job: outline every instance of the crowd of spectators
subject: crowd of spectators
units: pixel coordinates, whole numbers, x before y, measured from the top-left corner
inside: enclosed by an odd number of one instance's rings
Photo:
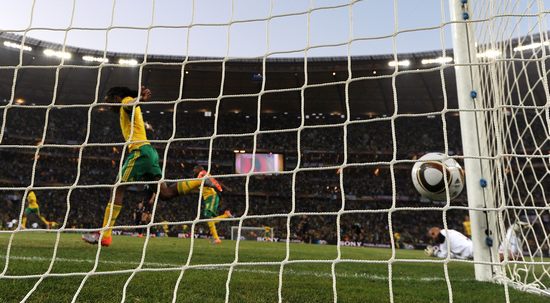
[[[421,210],[425,207],[444,206],[423,199],[415,190],[410,179],[411,163],[398,161],[415,159],[427,152],[448,150],[450,155],[462,155],[458,116],[446,115],[444,125],[441,116],[388,118],[384,117],[345,117],[338,115],[320,114],[303,116],[289,113],[261,115],[259,125],[257,116],[241,113],[213,114],[177,112],[145,112],[149,138],[157,149],[166,179],[190,178],[194,164],[211,165],[211,171],[225,187],[220,209],[230,209],[236,216],[269,215],[264,218],[245,218],[243,226],[273,226],[279,238],[285,238],[289,224],[292,239],[308,242],[324,241],[335,243],[339,239],[389,245],[391,231],[400,233],[403,242],[415,245],[425,242],[426,227],[443,225],[443,209]],[[8,110],[5,130],[0,147],[0,187],[49,187],[35,190],[44,216],[59,223],[66,221],[66,227],[84,228],[99,227],[124,153],[124,141],[120,133],[117,116],[110,109],[98,108],[38,109],[14,108]],[[235,151],[280,153],[284,155],[284,172],[250,176],[235,175]],[[197,217],[198,196],[190,195],[159,203],[153,220],[172,222],[171,229],[175,234]],[[24,190],[3,190],[0,194],[0,220],[4,229],[7,223],[20,215]],[[121,225],[133,225],[131,211],[142,198],[139,186],[132,186],[124,201],[125,205],[117,223]],[[451,210],[446,212],[447,226],[461,230],[465,211]],[[221,223],[219,233],[229,237],[231,223]],[[451,203],[457,205],[467,205],[464,193]],[[543,195],[546,189],[533,190],[532,197]],[[526,179],[538,173],[525,171]],[[337,170],[345,162],[350,165]],[[418,208],[405,210],[401,207]]]

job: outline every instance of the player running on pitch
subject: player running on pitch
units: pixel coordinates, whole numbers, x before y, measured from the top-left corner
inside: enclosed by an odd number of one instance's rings
[[[141,90],[141,96],[138,97],[138,92],[125,87],[113,87],[107,92],[104,102],[123,105],[115,109],[119,114],[121,131],[128,145],[128,152],[119,176],[121,182],[146,181],[157,181],[163,176],[159,165],[159,158],[157,152],[147,139],[145,124],[139,103],[150,100],[152,94],[150,90],[144,87]],[[112,242],[112,229],[121,210],[123,202],[124,194],[126,189],[124,185],[116,188],[115,193],[106,206],[104,215],[103,226],[108,228],[102,232],[102,238],[100,233],[83,234],[82,238],[85,242],[96,245],[101,237],[101,246],[109,246]],[[193,180],[189,181],[182,181],[169,186],[163,182],[160,185],[159,199],[166,200],[181,195],[187,194],[190,190],[187,186],[183,186],[184,183],[196,188],[201,186],[201,180]],[[205,180],[205,185],[209,184],[209,180]]]
[[[230,211],[226,210],[223,214],[218,216],[218,211],[220,200],[220,195],[223,189],[220,183],[215,179],[211,177],[207,179],[212,183],[208,185],[205,184],[202,191],[202,200],[204,209],[203,212],[203,216],[208,219],[215,218],[213,219],[229,218],[233,217]],[[209,221],[207,223],[209,227],[211,235],[212,235],[214,244],[220,244],[221,242],[217,232],[216,225],[219,221]],[[188,192],[200,186],[200,183],[193,183],[185,181],[185,182],[178,183],[178,190],[184,192]],[[202,178],[208,175],[206,170],[201,166],[199,165],[194,167],[193,171],[196,178]]]
[[[48,221],[45,217],[41,215],[38,202],[35,193],[32,191],[30,191],[27,197],[28,205],[24,212],[22,219],[21,224],[23,228],[27,228],[26,227],[27,220],[29,216],[35,216],[41,221],[49,228],[57,226],[56,222],[50,221]]]

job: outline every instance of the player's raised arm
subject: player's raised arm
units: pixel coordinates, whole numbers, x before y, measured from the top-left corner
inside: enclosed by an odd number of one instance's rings
[[[113,87],[108,90],[103,101],[107,103],[120,104],[124,104],[123,108],[129,107],[133,105],[138,102],[145,102],[150,100],[152,96],[151,90],[142,85],[141,90],[141,94],[138,94],[138,91],[132,90],[127,87]],[[112,109],[116,112],[118,112],[118,108]]]
[[[145,102],[150,100],[152,96],[152,91],[144,86],[142,86],[141,89],[141,93],[139,101],[145,101]]]

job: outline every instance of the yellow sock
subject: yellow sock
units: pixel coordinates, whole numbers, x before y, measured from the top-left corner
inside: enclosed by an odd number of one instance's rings
[[[179,194],[182,195],[188,194],[191,191],[196,188],[200,187],[201,183],[201,181],[199,180],[191,180],[189,181],[182,181],[177,183],[177,189]]]
[[[121,211],[122,205],[113,204],[112,203],[108,203],[106,208],[105,211],[103,223],[103,227],[107,226],[111,227],[115,225],[116,219]],[[103,232],[103,238],[107,238],[111,237],[112,233],[112,228],[109,228],[109,229]],[[113,208],[110,222],[108,222],[109,217],[110,215],[110,211],[111,205],[113,205]]]
[[[207,222],[212,236],[215,240],[219,240],[219,238],[216,227],[214,222]]]
[[[50,222],[46,220],[43,216],[39,216],[40,219],[44,224],[49,225],[50,223]]]
[[[227,214],[225,213],[221,215],[214,218],[227,218],[231,217]]]
[[[219,216],[214,217],[214,219],[216,219],[229,218],[230,216],[224,213],[225,214],[223,214]],[[214,221],[214,223],[218,223],[220,221]]]
[[[23,228],[26,228],[27,217],[25,216],[23,216],[21,223]]]

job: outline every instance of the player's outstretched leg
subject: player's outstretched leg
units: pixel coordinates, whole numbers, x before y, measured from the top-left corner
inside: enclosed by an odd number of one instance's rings
[[[188,194],[193,190],[199,188],[203,182],[200,180],[189,180],[187,181],[181,181],[168,186],[165,182],[160,184],[160,189],[159,198],[163,200],[168,200],[175,197]],[[205,181],[205,187],[209,183]]]
[[[214,219],[233,218],[234,217],[230,210],[226,210],[223,214],[218,216],[214,217]],[[217,223],[216,224],[220,222],[219,220],[213,222]]]
[[[203,184],[205,188],[213,188],[214,185],[211,180],[207,179],[203,181],[199,180],[187,180],[174,183],[168,186],[166,183],[160,183],[160,189],[159,198],[162,200],[168,200],[172,198],[190,193],[192,190],[200,188],[201,184]]]

